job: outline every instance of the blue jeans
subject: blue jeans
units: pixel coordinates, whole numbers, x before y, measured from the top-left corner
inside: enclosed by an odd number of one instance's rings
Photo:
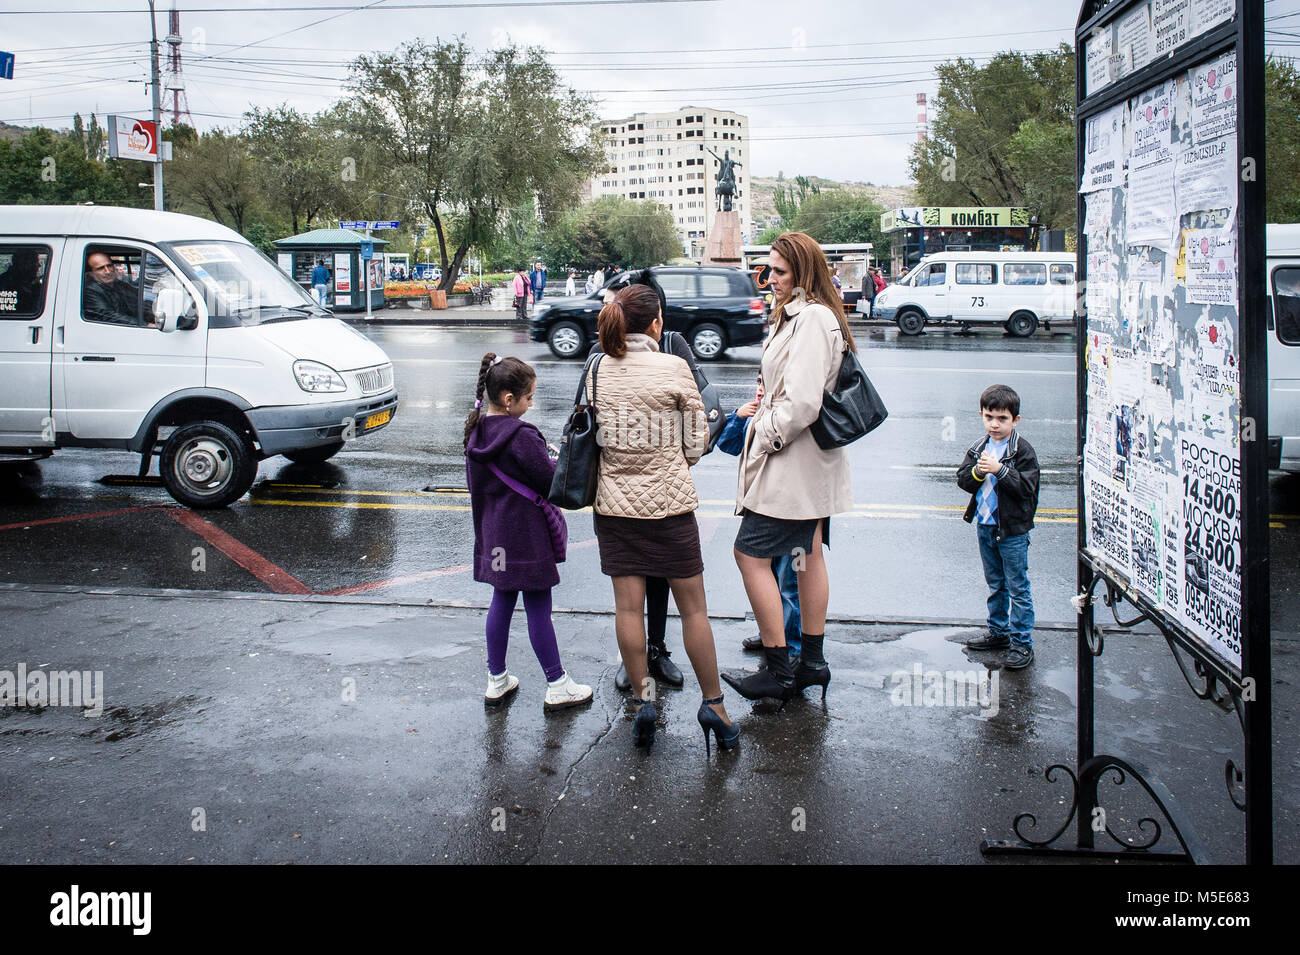
[[[785,635],[789,652],[793,655],[801,652],[801,616],[799,602],[797,571],[794,566],[793,556],[785,556],[772,559],[772,568],[779,584],[782,601],[784,626]]]
[[[1008,635],[1013,643],[1032,649],[1032,636],[1035,620],[1028,570],[1029,533],[996,540],[997,525],[980,524],[977,529],[984,574],[989,590],[987,605],[989,630],[993,633]]]

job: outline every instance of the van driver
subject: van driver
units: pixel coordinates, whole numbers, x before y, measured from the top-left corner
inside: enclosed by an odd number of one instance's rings
[[[141,326],[138,290],[134,284],[121,277],[109,256],[99,251],[87,256],[86,277],[83,287],[83,316],[90,321],[135,326]]]

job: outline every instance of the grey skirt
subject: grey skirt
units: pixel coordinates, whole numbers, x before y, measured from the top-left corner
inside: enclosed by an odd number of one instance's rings
[[[819,521],[824,522],[822,536],[824,545],[830,546],[830,517],[801,520],[787,520],[764,515],[745,509],[743,513],[741,526],[734,544],[735,549],[748,556],[759,558],[774,558],[794,555],[796,550],[804,554],[810,553],[813,547],[814,535]]]

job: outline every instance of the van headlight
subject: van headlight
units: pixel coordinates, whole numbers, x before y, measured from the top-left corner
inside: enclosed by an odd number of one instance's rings
[[[314,361],[299,360],[293,364],[294,375],[300,388],[305,391],[313,393],[346,391],[347,386],[340,374],[328,366]]]

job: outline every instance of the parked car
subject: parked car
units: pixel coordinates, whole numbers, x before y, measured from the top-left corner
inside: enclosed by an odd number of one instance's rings
[[[239,234],[208,220],[170,213],[111,207],[65,206],[0,206],[0,367],[0,463],[38,460],[63,447],[115,448],[140,453],[142,476],[156,454],[163,484],[177,501],[194,508],[220,508],[243,496],[255,478],[259,459],[281,454],[296,462],[320,463],[339,451],[347,439],[387,426],[398,406],[391,362],[379,346],[334,317]]]
[[[679,332],[684,336],[699,360],[714,360],[721,358],[728,348],[761,343],[766,335],[768,312],[751,273],[732,268],[712,267],[657,267],[652,270],[665,292],[667,311],[664,317],[664,329]],[[589,295],[546,298],[535,308],[529,335],[534,342],[547,342],[553,354],[561,358],[585,358],[591,344],[597,340],[597,318],[603,305],[603,288]]]
[[[927,324],[997,325],[1020,337],[1032,336],[1040,325],[1050,331],[1050,322],[1072,322],[1075,302],[1075,254],[1067,253],[1007,252],[944,252],[926,256],[906,276],[883,289],[875,298],[874,317],[895,322],[905,335],[919,335]],[[865,315],[867,302],[860,302],[856,309]]]

